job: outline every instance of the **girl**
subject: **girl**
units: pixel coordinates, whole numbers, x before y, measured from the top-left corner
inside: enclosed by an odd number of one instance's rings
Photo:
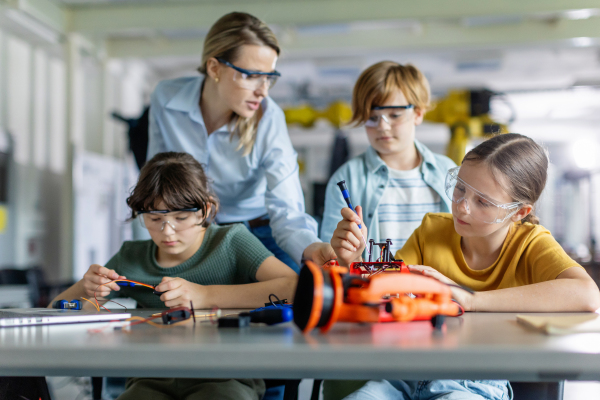
[[[241,224],[221,226],[210,224],[218,208],[218,199],[209,189],[207,179],[200,164],[190,154],[169,152],[158,154],[142,168],[138,182],[127,202],[132,211],[132,218],[139,218],[148,230],[152,240],[132,242],[125,242],[119,252],[104,266],[92,265],[82,279],[53,300],[96,296],[105,299],[118,296],[134,298],[141,306],[154,308],[188,306],[193,303],[194,308],[253,308],[262,306],[272,292],[280,298],[293,298],[298,276],[270,252]],[[201,394],[209,398],[260,399],[264,392],[264,382],[260,380],[225,380],[219,383],[213,380],[147,379],[133,379],[128,381],[126,392],[119,399],[153,398],[159,392],[164,394],[162,398],[179,398],[181,390],[195,394],[199,399]],[[115,283],[97,287],[112,280],[126,278],[156,286],[156,291],[165,292],[158,298],[151,290],[119,286]]]
[[[191,154],[206,167],[206,173],[214,182],[213,187],[221,202],[221,207],[215,218],[219,224],[242,222],[277,257],[296,271],[302,258],[323,262],[335,256],[328,243],[321,243],[317,236],[317,224],[304,210],[304,200],[298,173],[297,155],[290,142],[283,112],[268,96],[268,92],[280,75],[275,69],[280,50],[276,37],[266,24],[253,16],[245,13],[231,13],[222,17],[212,26],[205,39],[200,69],[201,77],[189,77],[163,81],[158,84],[151,98],[148,158],[163,151],[183,151]]]
[[[324,241],[330,241],[336,225],[339,221],[339,211],[345,204],[336,183],[342,180],[346,181],[351,198],[366,209],[365,221],[371,236],[377,243],[390,237],[394,251],[400,249],[427,212],[449,212],[451,201],[443,195],[445,174],[447,170],[455,165],[449,158],[432,152],[415,138],[415,128],[422,123],[424,115],[430,105],[430,94],[429,85],[424,75],[412,65],[402,65],[388,60],[371,66],[361,74],[354,88],[352,101],[353,115],[352,121],[355,125],[364,124],[370,145],[365,153],[349,161],[337,170],[329,181],[325,199],[325,208],[320,237]]]
[[[592,312],[600,307],[600,293],[596,285],[583,268],[569,257],[546,229],[539,225],[534,213],[534,206],[541,194],[547,179],[548,158],[544,150],[532,140],[519,134],[506,134],[493,137],[467,153],[461,166],[448,171],[445,184],[446,195],[452,200],[452,214],[428,214],[395,257],[404,260],[412,271],[433,277],[443,282],[462,285],[475,290],[475,295],[453,287],[453,297],[468,311],[525,312]],[[442,399],[505,399],[509,397],[510,388],[507,381],[490,381],[470,382],[467,386],[450,380],[425,382],[371,382],[347,398]],[[331,242],[341,264],[346,265],[360,258],[362,242],[357,224],[362,220],[362,209],[357,207],[358,216],[348,208],[342,210],[343,219],[338,225]],[[363,225],[363,235],[367,236],[367,229]]]

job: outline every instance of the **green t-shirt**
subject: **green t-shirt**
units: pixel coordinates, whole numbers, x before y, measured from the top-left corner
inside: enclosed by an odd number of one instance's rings
[[[199,249],[190,259],[174,267],[164,268],[159,265],[156,260],[157,246],[152,240],[140,241],[129,241],[124,243],[118,253],[109,260],[105,267],[114,270],[128,279],[152,285],[158,285],[164,277],[179,277],[198,284],[207,285],[230,285],[256,282],[256,272],[265,259],[273,255],[243,224],[234,224],[225,226],[211,225],[207,227],[203,241]],[[146,287],[138,286],[134,287],[121,287],[120,291],[111,293],[109,298],[122,297],[130,297],[136,300],[139,306],[149,308],[165,308],[164,304],[152,290]]]

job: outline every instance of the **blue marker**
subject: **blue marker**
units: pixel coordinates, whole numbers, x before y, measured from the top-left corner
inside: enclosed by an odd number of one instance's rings
[[[348,207],[352,210],[358,215],[355,210],[351,203],[351,201],[350,196],[345,183],[345,180],[343,180],[337,183],[337,184],[341,191],[344,199]],[[362,230],[361,232],[361,236],[363,241],[365,245],[365,249],[368,254],[370,254],[368,248],[364,235],[362,235]],[[359,229],[363,229],[360,223],[359,222],[358,226]]]

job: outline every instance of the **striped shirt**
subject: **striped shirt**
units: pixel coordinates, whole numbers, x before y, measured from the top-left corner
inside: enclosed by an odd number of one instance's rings
[[[389,182],[384,191],[378,207],[380,237],[382,242],[388,238],[392,240],[391,250],[393,254],[402,247],[412,233],[420,224],[425,214],[431,212],[440,212],[442,207],[440,196],[423,180],[420,166],[414,169],[406,171],[396,170],[389,168]]]

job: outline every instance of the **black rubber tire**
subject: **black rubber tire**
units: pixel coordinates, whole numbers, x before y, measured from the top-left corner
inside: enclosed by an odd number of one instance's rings
[[[441,330],[444,325],[445,321],[445,316],[443,315],[437,315],[433,317],[432,316],[431,321],[432,327],[437,330]]]

